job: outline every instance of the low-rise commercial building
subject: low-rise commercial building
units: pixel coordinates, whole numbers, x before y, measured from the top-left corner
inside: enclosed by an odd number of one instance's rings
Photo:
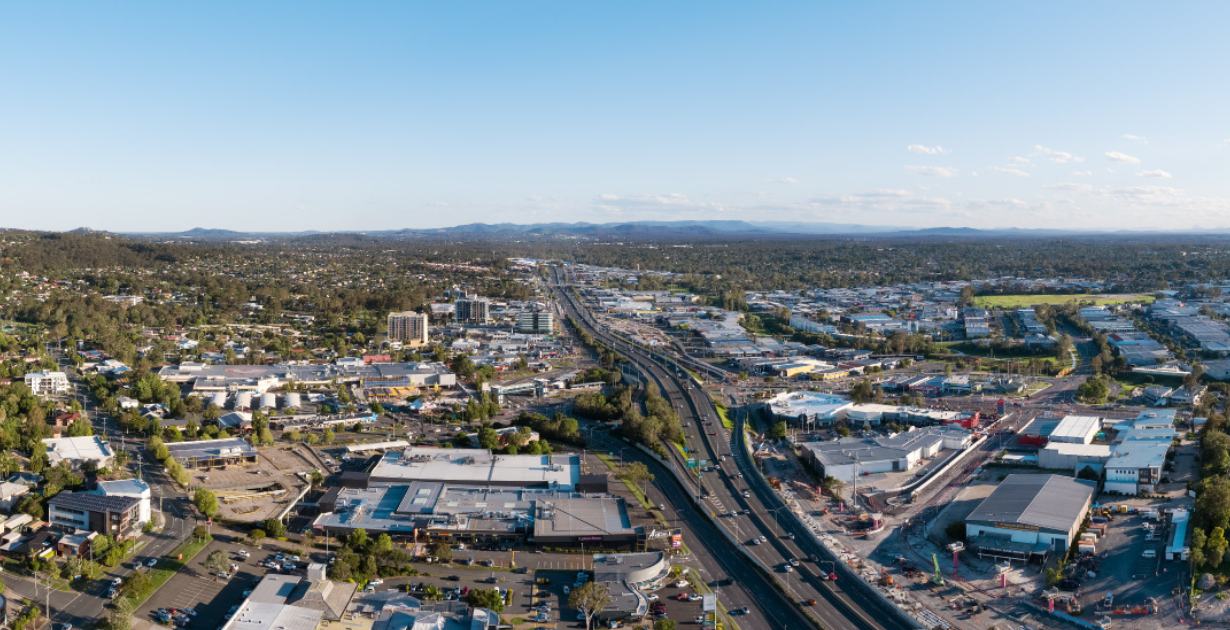
[[[405,484],[365,488],[331,488],[319,502],[321,513],[314,521],[313,528],[342,536],[356,529],[386,533],[398,540],[422,540],[491,544],[517,544],[526,541],[541,545],[573,547],[641,549],[647,540],[643,528],[632,526],[624,500],[615,497],[583,495],[578,493],[545,489],[458,487],[436,482],[414,482]]]
[[[257,461],[257,451],[241,437],[223,439],[168,443],[165,444],[171,457],[187,468],[204,468],[251,464]]]
[[[49,438],[42,440],[47,450],[47,454],[50,465],[55,466],[67,461],[73,469],[79,469],[88,464],[100,469],[109,466],[115,454],[109,444],[98,436],[74,437]]]
[[[1101,418],[1094,416],[1085,416],[1067,415],[1062,419],[1050,434],[1049,439],[1051,443],[1060,442],[1078,444],[1090,444],[1101,430]]]
[[[808,391],[784,392],[766,401],[766,405],[776,418],[792,424],[809,426],[820,425],[830,425],[840,418],[846,410],[853,405],[853,401],[847,397]]]
[[[141,479],[129,479],[127,480],[104,481],[98,482],[95,493],[105,496],[112,496],[131,497],[138,500],[138,524],[143,525],[151,520],[151,502],[152,496],[150,486]]]
[[[404,484],[413,481],[436,481],[460,486],[526,488],[573,490],[580,476],[580,464],[577,455],[501,455],[482,449],[449,449],[414,447],[400,451],[386,453],[370,472],[369,485],[375,486]]]
[[[893,436],[869,438],[844,438],[832,441],[802,443],[803,456],[811,462],[821,477],[831,476],[849,485],[853,483],[858,475],[868,473],[908,471],[917,465],[921,459],[933,457],[945,449],[957,451],[967,448],[974,441],[970,431],[956,427],[928,427],[901,432]]]
[[[137,498],[126,496],[105,496],[93,493],[64,491],[58,494],[49,501],[48,515],[51,524],[77,530],[86,530],[122,538],[139,534],[141,526],[140,519],[140,502]]]
[[[1070,546],[1089,511],[1095,490],[1093,483],[1058,475],[1011,474],[1007,476],[991,494],[980,503],[966,519],[966,536],[982,556],[1022,560],[1055,552],[1062,553]]]

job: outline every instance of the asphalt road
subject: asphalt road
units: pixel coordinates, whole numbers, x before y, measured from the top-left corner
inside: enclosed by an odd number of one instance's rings
[[[855,584],[847,591],[839,583],[821,580],[820,576],[826,574],[828,567],[810,567],[805,563],[796,571],[786,572],[781,569],[790,558],[802,559],[813,553],[822,558],[832,558],[808,532],[792,532],[789,518],[782,519],[786,530],[778,529],[778,511],[785,509],[779,498],[770,491],[766,494],[743,482],[738,475],[757,475],[755,468],[746,468],[740,458],[734,459],[741,464],[738,473],[719,462],[722,455],[731,453],[728,436],[717,421],[718,416],[707,395],[690,385],[682,385],[677,375],[657,364],[648,352],[600,330],[590,314],[578,305],[570,294],[556,286],[573,318],[589,329],[590,334],[623,353],[634,364],[657,382],[661,391],[678,408],[682,422],[693,425],[690,434],[689,447],[708,454],[709,460],[723,469],[720,475],[707,475],[698,491],[709,496],[702,508],[718,514],[735,508],[749,511],[748,515],[730,517],[729,530],[752,537],[763,535],[770,543],[746,548],[763,565],[782,572],[780,578],[792,595],[787,596],[774,589],[781,601],[762,607],[762,611],[770,614],[781,612],[783,602],[793,611],[799,611],[798,603],[814,598],[820,602],[810,610],[826,628],[916,628],[888,604]],[[794,533],[794,540],[783,537],[782,533]],[[723,557],[743,558],[742,554],[727,554]],[[678,508],[687,503],[679,503],[672,498],[672,504]],[[712,525],[707,518],[698,518]]]

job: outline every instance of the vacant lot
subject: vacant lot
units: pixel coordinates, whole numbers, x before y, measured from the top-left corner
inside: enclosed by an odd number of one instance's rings
[[[1018,295],[984,296],[974,297],[975,306],[986,308],[998,307],[1007,309],[1027,307],[1039,304],[1062,304],[1075,301],[1079,302],[1090,301],[1097,305],[1106,305],[1133,302],[1153,302],[1155,298],[1151,295],[1141,294],[1072,294],[1068,295],[1046,294],[1038,295]]]

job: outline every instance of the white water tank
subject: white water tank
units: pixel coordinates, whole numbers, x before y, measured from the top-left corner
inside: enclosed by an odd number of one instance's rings
[[[276,408],[276,396],[271,393],[266,393],[261,395],[260,402],[260,408]]]
[[[216,392],[212,397],[210,403],[216,406],[220,409],[225,407],[228,396],[225,392]]]
[[[252,405],[253,394],[249,392],[242,392],[237,395],[236,402],[236,409],[250,409]]]
[[[302,402],[300,394],[295,392],[285,394],[284,407],[287,408],[296,408],[300,407]]]

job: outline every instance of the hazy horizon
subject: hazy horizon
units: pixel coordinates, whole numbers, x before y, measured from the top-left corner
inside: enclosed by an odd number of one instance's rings
[[[816,222],[884,226],[1173,231],[1230,227],[1230,122],[1221,110],[1230,89],[1216,80],[1216,62],[1230,51],[1221,29],[1230,7],[1218,3],[1050,2],[1015,5],[946,2],[926,4],[746,3],[492,4],[376,2],[344,6],[318,2],[176,4],[67,2],[0,6],[0,81],[8,87],[0,125],[0,225],[57,231],[84,227],[117,232],[177,232],[197,227],[259,232],[362,231],[446,227],[471,223],[622,222],[696,219]]]

